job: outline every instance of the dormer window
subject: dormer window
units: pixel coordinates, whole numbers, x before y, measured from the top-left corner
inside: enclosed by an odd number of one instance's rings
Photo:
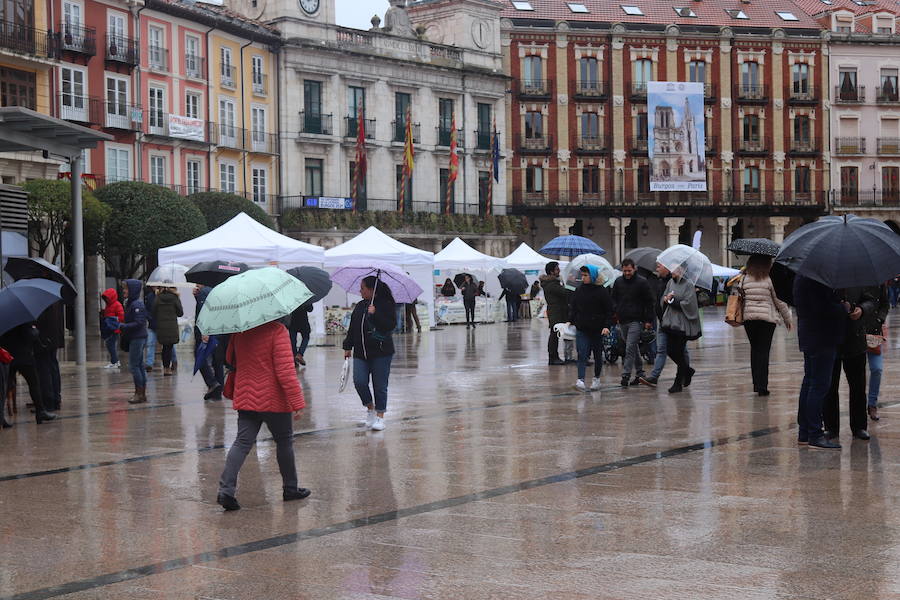
[[[688,18],[695,18],[698,16],[694,12],[691,7],[673,7],[677,15],[681,17]]]
[[[532,11],[534,10],[530,2],[521,0],[513,0],[512,4],[515,9],[521,11]]]
[[[585,5],[581,3],[567,3],[568,8],[574,13],[589,13],[589,11]]]
[[[792,12],[782,11],[776,11],[776,15],[778,15],[782,20],[787,21],[799,21],[798,17],[795,16]]]
[[[750,19],[743,10],[735,9],[736,10],[726,9],[726,13],[727,13],[734,19]]]
[[[640,8],[636,6],[630,5],[621,5],[622,10],[629,16],[643,16],[644,14]]]

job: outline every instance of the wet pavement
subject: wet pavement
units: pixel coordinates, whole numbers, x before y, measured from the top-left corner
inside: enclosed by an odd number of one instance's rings
[[[675,368],[668,364],[659,388],[619,388],[620,365],[605,368],[601,393],[585,394],[574,391],[575,366],[547,367],[545,321],[484,325],[473,331],[460,326],[398,337],[385,432],[364,431],[355,424],[365,414],[352,388],[336,393],[342,355],[337,337],[307,351],[308,366],[300,372],[308,406],[295,426],[300,483],[314,491],[306,501],[283,503],[274,447],[266,430],[241,471],[237,496],[244,509],[225,514],[215,502],[217,481],[236,430],[236,415],[228,402],[204,402],[202,378],[190,376],[186,359],[176,377],[149,374],[148,405],[130,407],[130,374],[102,369],[100,340],[92,340],[91,363],[83,370],[64,364],[64,403],[59,422],[34,426],[21,399],[15,427],[0,434],[0,600],[64,597],[68,599],[533,598],[830,598],[900,598],[900,377],[896,376],[900,346],[896,337],[886,358],[880,422],[870,424],[871,442],[853,441],[844,415],[841,453],[796,447],[796,398],[803,369],[795,338],[779,327],[773,347],[769,398],[753,395],[746,335],[721,323],[722,310],[706,310],[704,338],[690,345],[696,376],[689,390],[674,396],[666,392]]]

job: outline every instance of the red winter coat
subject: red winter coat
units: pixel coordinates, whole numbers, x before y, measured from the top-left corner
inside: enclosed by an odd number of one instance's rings
[[[235,378],[232,400],[234,410],[283,413],[302,409],[305,405],[303,393],[296,374],[292,350],[286,328],[280,322],[271,322],[247,331],[232,335],[228,345],[226,362],[236,367],[235,373],[229,376]]]
[[[111,317],[116,317],[120,323],[125,321],[124,310],[123,306],[118,300],[118,295],[115,289],[109,288],[101,294],[106,301],[106,305],[102,313],[102,318]],[[120,330],[116,329],[115,333],[120,333]]]

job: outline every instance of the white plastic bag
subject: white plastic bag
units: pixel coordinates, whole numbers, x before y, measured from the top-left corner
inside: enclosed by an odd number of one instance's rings
[[[351,361],[350,358],[346,358],[342,367],[341,372],[339,386],[339,393],[344,391],[350,378]]]
[[[568,325],[565,323],[557,323],[553,328],[556,333],[560,339],[567,340],[576,340],[576,329],[574,325]]]

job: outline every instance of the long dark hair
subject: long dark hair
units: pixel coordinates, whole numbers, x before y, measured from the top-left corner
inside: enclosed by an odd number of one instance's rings
[[[767,278],[770,272],[772,264],[772,258],[767,256],[757,255],[751,255],[748,260],[746,266],[746,273],[750,275],[755,279],[760,280]]]
[[[388,298],[392,304],[396,302],[390,289],[385,283],[374,276],[366,276],[362,281],[366,288],[370,289],[374,289],[374,296],[373,303],[377,303],[381,299]]]

